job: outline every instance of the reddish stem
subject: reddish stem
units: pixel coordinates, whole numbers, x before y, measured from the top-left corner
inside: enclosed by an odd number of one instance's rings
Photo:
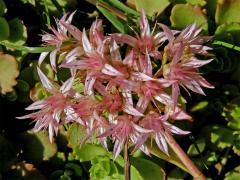
[[[191,175],[192,175],[194,179],[199,180],[206,180],[206,178],[202,173],[195,165],[186,154],[175,140],[172,136],[172,135],[167,132],[165,132],[165,136],[168,143],[173,150],[178,156],[179,158],[186,167]]]

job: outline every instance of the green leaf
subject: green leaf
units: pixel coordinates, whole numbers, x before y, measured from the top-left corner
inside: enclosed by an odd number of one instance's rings
[[[141,15],[136,11],[130,8],[121,2],[122,1],[116,0],[105,0],[103,1],[111,5],[112,6],[113,6],[118,9],[125,13],[130,14],[132,14],[136,16],[137,16]]]
[[[0,41],[5,40],[9,37],[10,31],[8,23],[5,18],[1,17],[0,18]]]
[[[69,169],[73,171],[73,175],[79,177],[81,177],[83,172],[82,168],[80,168],[82,167],[77,164],[73,163],[68,163],[66,164],[65,165],[65,169]]]
[[[3,0],[0,0],[0,16],[2,16],[7,12],[7,8]]]
[[[206,0],[187,0],[185,1],[192,5],[194,5],[205,6],[206,4]]]
[[[228,123],[228,126],[233,129],[240,130],[240,107],[236,107],[230,114],[232,118]]]
[[[207,18],[206,17],[202,10],[199,6],[193,6],[189,4],[176,4],[172,9],[170,19],[172,26],[178,29],[182,29],[189,25],[193,23],[195,23],[199,26],[201,26],[204,30],[208,30]]]
[[[230,129],[219,125],[215,125],[211,127],[211,142],[215,144],[218,148],[223,149],[227,147],[231,147],[232,146],[234,141],[232,140],[234,140],[233,131]]]
[[[27,32],[26,28],[23,23],[22,21],[17,18],[14,19],[8,22],[9,23],[10,31],[10,35],[7,41],[11,43],[14,43],[16,45],[22,45],[26,42],[27,38]]]
[[[13,90],[13,85],[14,87],[17,83],[16,78],[18,77],[19,73],[18,69],[18,65],[15,58],[13,56],[6,54],[2,54],[0,51],[0,83],[1,93],[5,94],[8,92],[14,91]]]
[[[48,160],[52,157],[57,153],[57,146],[55,142],[51,143],[50,144],[49,138],[47,133],[43,132],[34,133],[31,131],[27,131],[20,135],[20,142],[22,142],[23,150],[23,155],[26,159],[29,162],[36,163],[40,163],[44,160]]]
[[[204,139],[199,139],[195,142],[196,144],[199,149],[199,150],[201,154],[204,150],[206,146],[206,143]],[[187,154],[191,156],[198,155],[199,155],[199,153],[195,146],[195,144],[191,144],[187,152]]]
[[[148,159],[136,158],[131,158],[131,164],[137,169],[144,180],[158,180],[165,179],[165,172],[156,164],[151,161],[147,160]]]
[[[206,101],[202,101],[198,103],[191,108],[191,112],[195,112],[201,110],[202,110],[208,106],[208,102]]]
[[[240,0],[218,0],[217,5],[215,17],[215,20],[217,24],[221,24],[235,22],[240,22],[240,14],[239,12]]]
[[[240,42],[240,36],[239,38],[240,28],[240,23],[233,22],[231,23],[225,23],[217,27],[216,31],[215,32],[215,39],[218,40],[230,42],[232,42],[228,39],[233,40],[233,43],[237,43]]]
[[[239,180],[240,176],[240,166],[238,166],[231,171],[225,174],[225,176],[224,180]]]
[[[154,13],[160,14],[169,6],[170,2],[169,0],[135,0],[136,9],[139,11],[141,11],[143,9],[145,10],[146,14],[150,16],[150,17],[153,16]]]
[[[85,128],[84,127],[84,126],[77,124],[72,124],[69,129],[68,128],[67,134],[69,145],[69,146],[73,148],[80,145],[81,140],[83,140],[85,136],[86,132]]]
[[[149,140],[146,144],[147,147],[151,153],[152,154],[160,158],[161,159],[162,159],[171,163],[177,166],[183,170],[187,172],[188,172],[187,168],[185,166],[177,156],[171,148],[170,146],[169,149],[169,156],[162,152],[155,143],[151,143]]]
[[[124,33],[125,31],[124,24],[117,18],[118,17],[106,9],[100,6],[99,5],[98,3],[97,6],[97,7],[100,12],[106,17],[119,32]]]
[[[78,146],[74,148],[74,152],[73,152],[76,157],[76,159],[82,161],[80,162],[90,161],[96,157],[97,156],[107,156],[108,154],[108,153],[101,145],[86,143],[88,144],[83,145],[82,147]]]
[[[178,168],[175,168],[168,174],[167,179],[170,180],[181,180],[186,178],[187,174],[187,173]]]
[[[19,79],[17,82],[17,86],[16,87],[22,91],[24,92],[28,92],[30,90],[30,86],[29,85],[26,81]]]

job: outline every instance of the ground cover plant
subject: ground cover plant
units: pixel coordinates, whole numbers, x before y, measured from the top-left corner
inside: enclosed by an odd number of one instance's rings
[[[47,0],[33,1],[29,0],[9,1],[0,0],[0,85],[1,89],[0,114],[1,125],[0,144],[0,166],[2,179],[207,179],[236,179],[240,178],[239,159],[239,125],[239,39],[240,20],[238,13],[239,0],[217,0],[213,1],[197,0],[176,1],[164,0],[155,1],[133,0],[124,1],[112,0],[99,0],[75,1]]]

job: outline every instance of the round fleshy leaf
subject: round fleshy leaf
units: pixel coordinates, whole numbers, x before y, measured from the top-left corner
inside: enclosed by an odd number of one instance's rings
[[[20,139],[24,148],[23,155],[25,159],[29,162],[35,163],[39,163],[43,161],[44,160],[48,160],[52,157],[57,153],[57,147],[56,143],[50,143],[49,138],[47,133],[42,132],[34,133],[31,131],[26,131],[28,132],[24,132],[20,137]]]
[[[185,1],[192,5],[194,5],[205,6],[206,4],[206,0],[187,0]]]
[[[16,78],[18,77],[19,73],[18,69],[18,65],[15,58],[13,56],[6,54],[4,54],[0,53],[0,83],[1,93],[3,94],[7,94],[5,93],[13,91],[13,85],[14,87],[17,83]]]
[[[219,0],[217,3],[216,13],[215,16],[215,20],[217,24],[229,23],[234,22],[240,22],[240,14],[239,12],[240,0]]]
[[[240,36],[239,38],[240,28],[240,23],[232,22],[234,23],[225,23],[217,27],[217,28],[215,32],[215,39],[229,42],[229,41],[228,41],[230,37],[231,37],[231,38],[234,42],[232,43],[237,43],[240,42]],[[233,42],[230,42],[231,43]]]
[[[2,16],[7,12],[7,8],[3,0],[0,0],[0,16]]]
[[[26,42],[27,38],[27,32],[26,28],[21,20],[20,20],[16,18],[10,21],[9,22],[10,31],[10,35],[8,39],[8,41],[17,45],[22,45]]]
[[[205,30],[209,29],[208,28],[207,19],[201,8],[198,6],[193,6],[189,4],[177,4],[172,8],[170,19],[172,26],[178,29],[182,29],[189,25],[193,23],[195,23],[199,26],[200,26]]]
[[[0,42],[2,40],[6,40],[9,36],[10,32],[8,23],[5,18],[1,17],[0,18]]]

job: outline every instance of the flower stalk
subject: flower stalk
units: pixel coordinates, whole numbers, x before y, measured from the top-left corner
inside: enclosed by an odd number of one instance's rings
[[[130,175],[131,177],[130,172],[130,166],[131,166],[129,157],[128,146],[128,141],[126,141],[124,147],[124,163],[125,161],[124,172],[125,180],[130,180]]]
[[[189,158],[183,150],[175,140],[171,134],[167,132],[165,132],[165,136],[166,140],[169,145],[178,156],[179,158],[186,167],[191,175],[192,175],[194,179],[199,180],[206,180],[206,177],[204,175],[196,166]]]

